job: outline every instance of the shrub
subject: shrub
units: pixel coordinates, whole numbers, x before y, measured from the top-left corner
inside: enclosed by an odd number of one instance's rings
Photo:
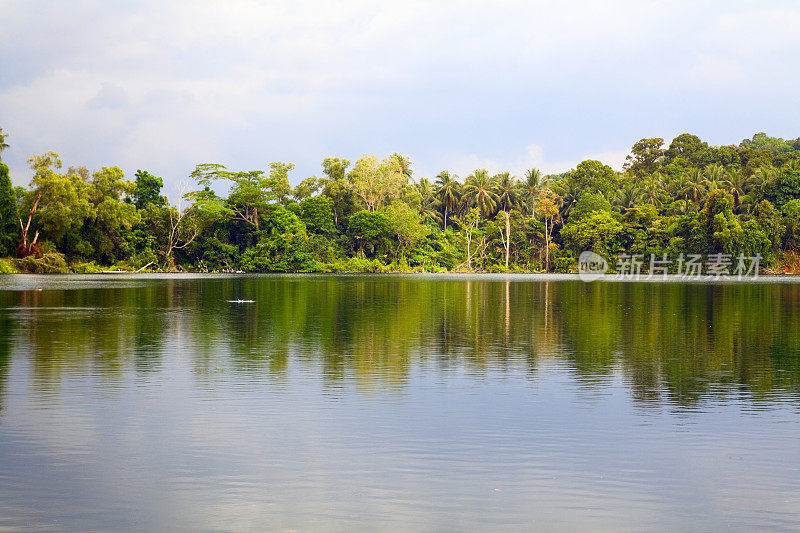
[[[67,273],[69,270],[64,255],[56,252],[44,253],[39,259],[32,256],[25,257],[19,261],[20,270],[27,273],[44,274],[50,274]]]

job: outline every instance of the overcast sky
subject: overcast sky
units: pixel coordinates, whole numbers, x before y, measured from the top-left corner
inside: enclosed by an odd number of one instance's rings
[[[383,157],[396,150],[411,157],[415,176],[432,176],[445,168],[464,176],[476,167],[519,172],[534,165],[548,172],[563,172],[586,158],[598,158],[618,168],[632,144],[641,137],[672,137],[687,130],[714,144],[734,144],[758,131],[794,139],[800,131],[800,2],[608,2],[602,7],[592,2],[337,2],[173,1],[137,2],[0,0],[0,126],[10,135],[3,159],[10,165],[15,183],[27,183],[26,159],[33,154],[55,149],[68,165],[119,165],[131,176],[138,167],[162,176],[172,185],[186,178],[197,162],[219,162],[235,169],[265,169],[272,160],[295,162],[294,183],[319,172],[322,158],[339,155],[353,161],[366,152]]]

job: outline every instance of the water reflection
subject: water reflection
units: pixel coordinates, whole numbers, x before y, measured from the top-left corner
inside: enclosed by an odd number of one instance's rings
[[[733,530],[796,529],[800,523],[800,419],[798,411],[800,287],[792,284],[712,285],[586,283],[513,277],[317,276],[205,276],[40,277],[0,277],[0,530],[303,530],[598,529]]]
[[[44,290],[0,290],[0,399],[11,357],[29,357],[34,384],[43,391],[57,386],[69,374],[91,373],[111,384],[128,370],[143,374],[159,372],[164,358],[176,349],[192,368],[197,380],[207,384],[241,377],[281,381],[292,366],[320,374],[332,390],[350,381],[362,391],[403,391],[413,370],[444,373],[453,368],[481,378],[525,371],[535,381],[540,362],[553,359],[566,366],[583,388],[604,387],[616,376],[621,377],[636,403],[646,406],[670,405],[688,407],[736,396],[764,405],[796,398],[800,390],[800,284],[723,285],[631,284],[438,278],[338,276],[268,276],[143,280],[122,284],[101,280],[77,290],[47,287],[48,280],[43,280]],[[254,303],[230,303],[243,298]]]

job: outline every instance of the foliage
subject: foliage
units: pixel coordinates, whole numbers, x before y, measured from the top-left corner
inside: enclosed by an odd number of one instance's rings
[[[14,253],[19,235],[19,224],[16,197],[9,175],[9,167],[0,161],[0,256],[7,256]]]
[[[487,169],[476,169],[463,180],[445,169],[433,178],[414,175],[410,158],[397,152],[382,159],[368,154],[351,165],[348,159],[329,156],[322,161],[321,174],[292,182],[293,164],[276,161],[262,169],[237,170],[212,162],[197,165],[173,202],[162,194],[164,179],[139,169],[131,182],[117,166],[102,167],[93,172],[80,166],[64,170],[59,154],[49,152],[29,158],[33,176],[28,187],[12,187],[6,166],[0,163],[0,255],[23,257],[3,264],[2,271],[58,272],[68,270],[90,272],[116,264],[136,269],[143,268],[280,272],[493,271],[500,272],[575,271],[577,254],[590,249],[613,260],[618,253],[678,255],[682,253],[763,255],[762,264],[769,268],[790,263],[800,252],[800,142],[757,134],[737,145],[713,146],[690,133],[682,133],[665,146],[662,138],[645,138],[635,143],[621,173],[597,160],[585,160],[563,174],[548,176],[533,167],[519,177],[507,171],[491,175]]]

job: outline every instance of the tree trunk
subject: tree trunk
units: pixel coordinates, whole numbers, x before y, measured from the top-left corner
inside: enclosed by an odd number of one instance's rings
[[[510,240],[510,218],[509,213],[505,210],[505,227],[506,231],[505,248],[505,267],[507,271],[509,264]]]
[[[549,272],[549,236],[547,224],[546,219],[545,222],[545,226],[546,248],[546,259],[545,257],[546,265],[546,272]]]

